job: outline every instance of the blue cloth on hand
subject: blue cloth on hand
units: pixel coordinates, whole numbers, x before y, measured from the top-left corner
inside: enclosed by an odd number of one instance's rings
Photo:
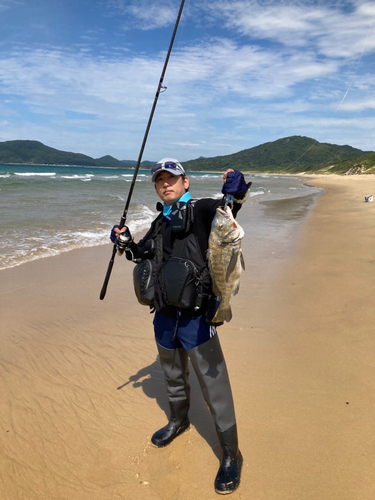
[[[112,228],[110,235],[111,242],[115,244],[116,242],[116,238],[117,238],[114,231],[115,228],[119,228],[119,226],[118,225],[114,225]]]
[[[248,187],[244,177],[240,171],[235,170],[232,172],[228,172],[226,181],[223,186],[222,191],[223,194],[233,195],[236,198],[242,198],[247,191]]]

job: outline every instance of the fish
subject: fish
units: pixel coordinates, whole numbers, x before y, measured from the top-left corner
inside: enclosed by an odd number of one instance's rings
[[[230,304],[230,300],[232,296],[238,294],[240,281],[241,269],[245,269],[245,266],[241,248],[241,241],[244,236],[244,230],[234,218],[229,205],[223,208],[218,207],[212,222],[207,253],[208,265],[212,281],[213,293],[220,298],[220,304],[213,318],[209,323],[216,324],[222,324],[224,321],[229,322],[232,318],[232,310]]]

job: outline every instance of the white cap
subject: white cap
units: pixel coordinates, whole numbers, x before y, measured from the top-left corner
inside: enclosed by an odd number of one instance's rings
[[[186,175],[184,169],[177,159],[169,158],[163,158],[153,167],[151,171],[152,175],[152,182],[154,182],[159,172],[163,171],[167,171],[175,175]]]

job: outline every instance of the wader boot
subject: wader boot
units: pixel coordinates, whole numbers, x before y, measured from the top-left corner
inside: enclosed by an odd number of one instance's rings
[[[166,426],[155,432],[151,439],[152,443],[158,447],[163,447],[168,445],[179,435],[189,428],[190,424],[188,414],[190,403],[190,386],[188,380],[189,373],[187,352],[183,348],[175,349],[166,349],[157,344],[160,358],[160,362],[165,375],[165,379],[168,396],[170,412],[170,417],[169,422]]]
[[[221,464],[215,480],[215,492],[221,494],[227,494],[231,493],[237,489],[240,483],[240,478],[243,459],[238,447],[237,427],[236,424],[224,432],[217,431],[221,449]]]
[[[221,449],[221,460],[220,467],[215,480],[215,491],[220,494],[229,494],[236,490],[240,483],[241,468],[243,459],[238,447],[237,429],[232,394],[227,369],[218,337],[216,334],[214,337],[189,351],[189,356],[201,387],[204,398],[210,410],[215,423],[217,433]]]

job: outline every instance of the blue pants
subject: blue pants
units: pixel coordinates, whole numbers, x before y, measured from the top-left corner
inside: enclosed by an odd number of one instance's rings
[[[177,325],[177,319],[170,318],[156,311],[153,322],[156,342],[166,349],[176,349],[182,347],[188,351],[205,342],[216,335],[216,327],[207,324],[203,315],[190,319],[180,319]]]

